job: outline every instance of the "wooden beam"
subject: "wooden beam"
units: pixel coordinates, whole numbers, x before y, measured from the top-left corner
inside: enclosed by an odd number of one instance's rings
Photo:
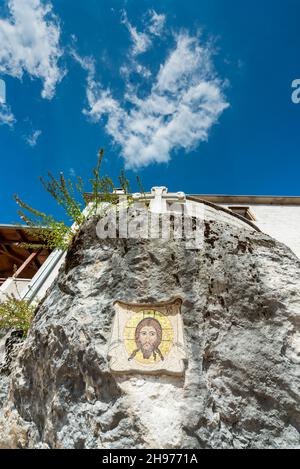
[[[36,257],[39,254],[40,250],[37,251],[32,253],[23,263],[15,273],[13,276],[13,278],[17,278],[26,268]]]
[[[6,238],[3,237],[3,235],[0,235],[0,251],[9,257],[13,258],[15,261],[23,263],[26,259],[21,256],[15,255],[19,253],[15,253],[12,249],[11,246],[7,246],[2,244],[3,242],[7,241]]]
[[[16,255],[12,254],[8,251],[0,247],[0,254],[4,254],[4,255],[9,257],[13,259],[16,262],[21,263],[25,262],[26,258],[25,260],[22,256],[18,257]]]
[[[6,246],[21,247],[20,244],[24,243],[25,241],[7,240],[0,240],[0,245]],[[42,243],[38,241],[26,241],[29,245],[30,244],[34,246],[41,247]]]
[[[30,243],[30,242],[24,232],[22,232],[22,230],[17,229],[16,231],[21,239],[22,242],[26,243]],[[34,260],[34,262],[38,271],[41,266],[41,264],[39,261],[37,256]],[[29,248],[23,248],[25,249],[31,254],[34,252],[33,249],[28,247]]]

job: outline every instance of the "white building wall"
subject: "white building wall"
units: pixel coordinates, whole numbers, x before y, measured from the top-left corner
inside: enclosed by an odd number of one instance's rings
[[[2,302],[6,301],[9,297],[13,296],[18,299],[21,299],[24,291],[28,286],[31,280],[27,279],[17,278],[17,279],[10,277],[1,285],[0,290],[0,302]]]
[[[249,207],[256,220],[252,222],[263,232],[275,239],[285,244],[300,258],[300,206],[276,205],[251,205],[245,204],[245,206]],[[243,206],[243,204],[232,204],[232,206]],[[230,208],[230,205],[220,204],[220,205]]]

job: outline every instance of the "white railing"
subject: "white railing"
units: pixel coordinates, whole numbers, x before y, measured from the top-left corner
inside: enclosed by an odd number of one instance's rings
[[[29,284],[31,280],[29,279],[28,279],[10,277],[6,279],[6,280],[0,287],[0,302],[1,302],[5,301],[8,297],[13,295],[16,299],[21,299],[23,293],[26,288]]]

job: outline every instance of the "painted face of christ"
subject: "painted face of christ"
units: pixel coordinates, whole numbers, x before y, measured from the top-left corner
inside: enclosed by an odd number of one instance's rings
[[[149,359],[154,350],[156,342],[157,342],[157,333],[154,327],[152,326],[144,326],[140,331],[138,340],[143,354],[143,358]]]
[[[162,329],[160,323],[156,319],[152,318],[145,318],[138,324],[136,328],[135,333],[136,348],[129,358],[131,361],[140,350],[143,355],[143,359],[150,359],[153,353],[154,360],[156,360],[156,353],[160,356],[161,360],[165,360],[159,348],[159,346],[162,340]]]

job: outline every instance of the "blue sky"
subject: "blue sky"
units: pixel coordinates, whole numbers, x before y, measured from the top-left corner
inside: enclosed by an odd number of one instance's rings
[[[237,0],[88,0],[84,1],[0,0],[0,78],[6,83],[6,104],[0,104],[0,223],[12,223],[19,221],[12,195],[16,193],[35,207],[60,215],[49,197],[43,190],[38,178],[50,172],[87,177],[96,160],[97,150],[103,146],[106,157],[103,170],[115,179],[124,166],[132,182],[138,173],[147,191],[153,186],[165,185],[172,191],[183,191],[187,193],[285,195],[300,195],[300,105],[292,102],[292,82],[300,77],[299,0],[253,0],[249,2]]]

